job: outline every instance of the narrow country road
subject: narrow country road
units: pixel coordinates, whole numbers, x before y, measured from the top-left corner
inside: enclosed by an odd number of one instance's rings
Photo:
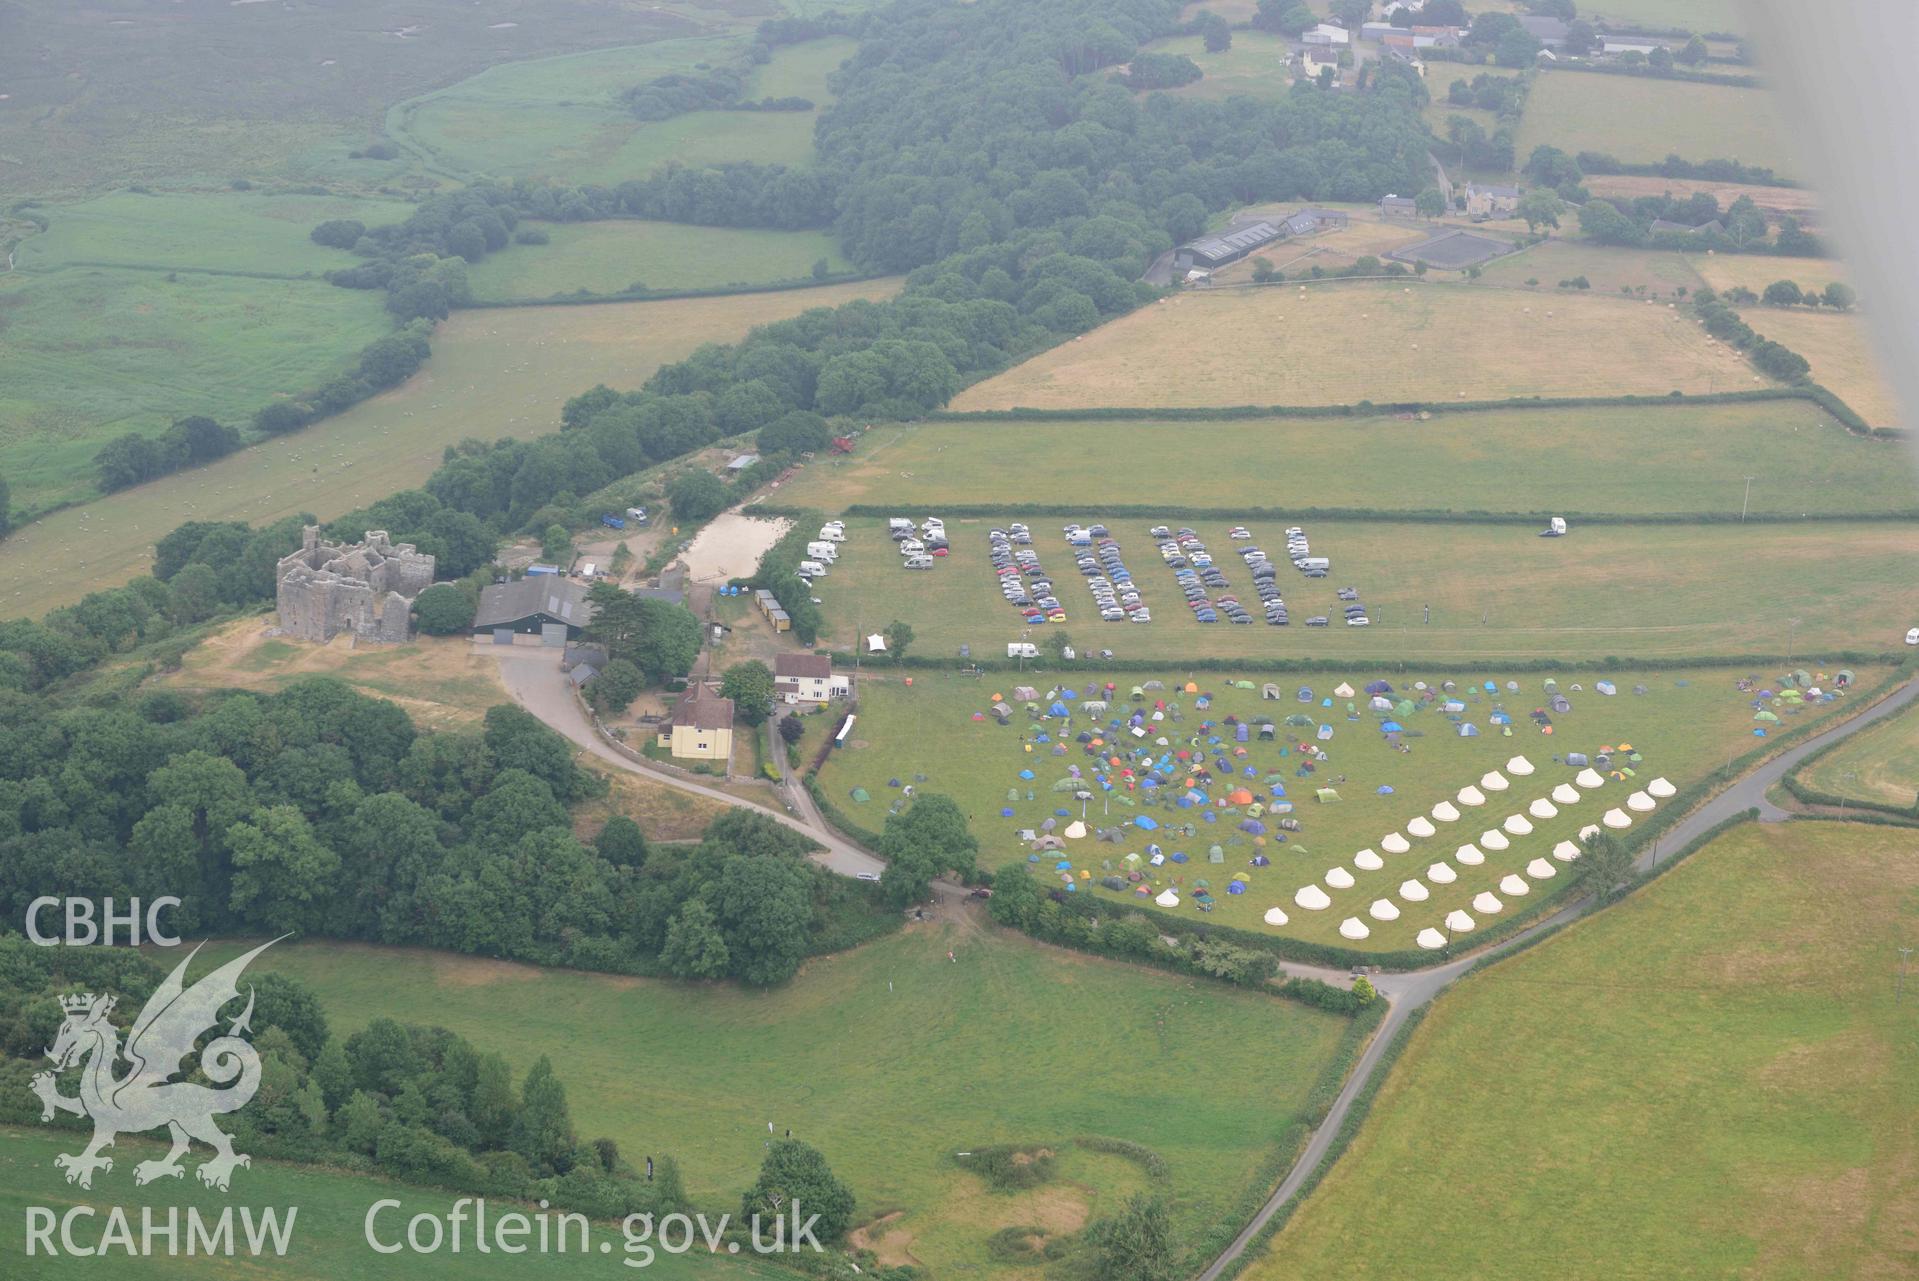
[[[1324,1160],[1357,1097],[1364,1091],[1379,1062],[1409,1017],[1486,957],[1500,955],[1542,931],[1571,920],[1585,910],[1589,900],[1581,898],[1489,949],[1420,970],[1374,976],[1372,980],[1390,1007],[1331,1108],[1314,1133],[1302,1155],[1261,1209],[1208,1268],[1201,1273],[1198,1281],[1216,1281],[1244,1251],[1251,1240],[1300,1189]],[[1743,776],[1661,836],[1634,864],[1641,873],[1652,868],[1660,845],[1676,851],[1707,831],[1749,809],[1759,809],[1761,822],[1779,822],[1789,815],[1766,800],[1766,792],[1807,755],[1900,711],[1919,697],[1919,681],[1909,682],[1869,709],[1785,751]]]
[[[560,668],[557,650],[501,647],[498,651],[502,680],[516,701],[565,737],[609,763],[689,793],[763,813],[819,842],[825,849],[812,857],[823,866],[842,875],[879,874],[883,861],[837,834],[825,821],[805,789],[777,752],[784,801],[794,813],[782,814],[673,773],[649,768],[618,753],[604,742],[577,703]],[[1335,1100],[1299,1158],[1267,1201],[1196,1281],[1217,1281],[1273,1216],[1294,1197],[1324,1161],[1352,1107],[1409,1017],[1483,960],[1504,953],[1541,932],[1574,919],[1586,910],[1590,899],[1580,898],[1496,945],[1422,969],[1372,976],[1373,984],[1389,1004],[1387,1012]],[[1641,873],[1653,868],[1661,846],[1676,851],[1714,827],[1750,809],[1758,809],[1761,822],[1780,822],[1790,816],[1766,799],[1766,792],[1808,755],[1898,712],[1919,698],[1919,681],[1909,681],[1872,707],[1788,749],[1738,779],[1662,835],[1634,864]],[[1290,976],[1344,981],[1347,974],[1323,967],[1284,963],[1281,969]],[[942,896],[963,895],[965,890],[936,882]]]

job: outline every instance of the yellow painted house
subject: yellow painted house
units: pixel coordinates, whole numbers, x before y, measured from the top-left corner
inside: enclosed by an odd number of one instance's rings
[[[704,691],[695,683],[675,706],[658,739],[658,743],[676,757],[706,760],[729,760],[732,752],[734,705],[732,700]]]

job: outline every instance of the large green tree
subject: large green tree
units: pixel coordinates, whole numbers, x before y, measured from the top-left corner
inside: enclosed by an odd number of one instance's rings
[[[758,1178],[742,1197],[741,1218],[750,1224],[756,1216],[764,1226],[762,1239],[771,1239],[774,1221],[784,1217],[790,1225],[796,1216],[803,1225],[817,1215],[812,1234],[824,1245],[840,1240],[852,1225],[856,1199],[851,1189],[834,1175],[821,1152],[800,1140],[778,1139],[770,1144]]]
[[[734,701],[736,718],[748,725],[757,726],[763,723],[772,711],[774,694],[774,678],[771,669],[758,660],[748,660],[729,666],[723,677],[720,691],[723,696]]]
[[[889,898],[901,905],[925,898],[933,878],[946,873],[972,874],[976,864],[978,842],[969,829],[964,813],[951,798],[935,793],[921,793],[906,810],[887,816],[878,851],[888,860],[881,882]]]

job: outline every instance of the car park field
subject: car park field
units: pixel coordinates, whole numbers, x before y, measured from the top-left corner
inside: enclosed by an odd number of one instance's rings
[[[1186,657],[1447,660],[1547,657],[1570,661],[1597,659],[1896,647],[1908,624],[1910,593],[1919,583],[1919,528],[1903,522],[1741,525],[1595,524],[1575,527],[1568,538],[1542,540],[1529,525],[1350,521],[1247,522],[1252,542],[1281,563],[1278,583],[1294,618],[1290,626],[1203,624],[1181,606],[1174,571],[1160,563],[1146,530],[1178,518],[1109,520],[1154,616],[1150,625],[1103,624],[1093,612],[1058,527],[1070,521],[1100,522],[1094,510],[1076,517],[1031,518],[1042,568],[1058,588],[1065,622],[1028,625],[1002,598],[988,554],[987,531],[1001,521],[973,517],[948,521],[953,553],[930,574],[904,574],[875,519],[849,519],[845,560],[816,587],[828,620],[827,640],[839,649],[893,617],[913,623],[919,651],[955,655],[964,643],[978,656],[1001,654],[1010,640],[1044,641],[1048,628],[1063,626],[1086,649],[1110,648],[1122,658],[1179,662]],[[1230,521],[1187,521],[1215,552],[1230,591],[1254,603],[1254,583],[1225,536]],[[1327,579],[1307,579],[1284,561],[1285,526],[1304,523],[1315,553],[1332,561]],[[1354,586],[1372,613],[1369,628],[1305,628],[1303,618],[1341,614],[1337,587]]]
[[[1366,694],[1389,665],[1330,672],[1270,674],[1101,672],[1096,658],[1062,667],[1048,657],[1043,672],[998,671],[981,678],[919,674],[911,684],[875,673],[864,681],[854,742],[828,756],[819,784],[856,824],[877,829],[908,786],[953,797],[965,810],[989,868],[1027,857],[1034,831],[1061,838],[1034,868],[1043,881],[1073,880],[1076,892],[1270,934],[1365,950],[1404,951],[1460,910],[1453,936],[1462,940],[1566,886],[1576,871],[1564,845],[1614,812],[1640,824],[1663,803],[1655,777],[1683,790],[1778,732],[1845,713],[1849,694],[1830,702],[1759,699],[1737,668],[1445,674],[1443,667],[1391,665],[1384,695]],[[1852,668],[1854,690],[1883,681],[1884,668]],[[1807,671],[1830,690],[1839,669],[1814,662]],[[1316,884],[1329,900],[1313,910],[1295,896]],[[989,714],[996,695],[1014,707],[1006,725]],[[1567,754],[1582,753],[1604,773],[1585,773]],[[1363,939],[1339,933],[1351,918],[1367,928]],[[1642,810],[1631,798],[1649,788],[1655,794]],[[1137,712],[1145,716],[1139,735],[1125,724]],[[1459,798],[1467,788],[1483,788],[1477,802]],[[1554,796],[1553,814],[1532,806]],[[1288,919],[1268,924],[1273,907]]]
[[[1699,393],[1766,385],[1733,349],[1712,343],[1690,315],[1666,304],[1595,295],[1553,296],[1408,279],[1401,283],[1323,281],[1243,290],[1190,291],[1131,313],[964,391],[952,402],[953,409],[1260,406],[1472,400],[1527,396]]]
[[[1046,504],[1087,500],[1092,485],[1099,502],[1165,508],[1297,507],[1504,512],[1737,513],[1744,498],[1744,477],[1755,473],[1749,510],[1778,514],[1904,512],[1915,507],[1897,444],[1853,435],[1808,401],[1784,400],[1738,404],[1551,407],[1436,414],[1425,420],[1387,416],[1316,419],[968,421],[879,426],[864,434],[852,456],[821,455],[783,488],[781,501],[836,512],[855,504],[901,503],[915,511],[959,503]],[[1569,438],[1604,452],[1604,466],[1568,467],[1564,450]]]

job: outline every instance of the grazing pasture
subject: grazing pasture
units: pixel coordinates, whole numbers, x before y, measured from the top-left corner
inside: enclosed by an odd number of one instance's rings
[[[1699,191],[1711,192],[1724,209],[1743,196],[1750,196],[1761,209],[1775,216],[1795,216],[1805,225],[1816,226],[1820,221],[1817,193],[1804,188],[1763,186],[1694,179],[1678,179],[1658,176],[1612,175],[1588,175],[1583,183],[1594,196],[1627,201],[1642,196],[1670,195],[1682,198]]]
[[[1538,145],[1555,145],[1571,155],[1585,149],[1608,154],[1628,163],[1659,162],[1672,153],[1689,160],[1724,159],[1770,168],[1783,177],[1799,176],[1800,171],[1787,139],[1791,136],[1769,90],[1653,78],[1554,70],[1539,76],[1527,100],[1516,143],[1516,154],[1523,159]]]
[[[1805,784],[1833,795],[1885,805],[1910,807],[1919,804],[1919,717],[1907,710],[1861,732],[1802,768],[1798,777]]]
[[[1136,1163],[1072,1145],[1080,1136],[1112,1136],[1144,1145],[1167,1161],[1175,1221],[1183,1232],[1210,1226],[1245,1194],[1256,1169],[1272,1155],[1338,1045],[1347,1020],[1250,992],[1046,948],[949,911],[939,920],[838,955],[813,959],[792,983],[772,991],[546,970],[476,958],[335,943],[280,945],[255,963],[310,983],[337,1031],[348,1032],[379,1016],[449,1028],[508,1059],[518,1076],[540,1055],[551,1055],[581,1133],[612,1136],[629,1159],[665,1152],[676,1157],[690,1194],[705,1204],[733,1204],[758,1171],[770,1123],[817,1147],[858,1196],[862,1217],[899,1211],[882,1235],[936,1275],[1021,1275],[988,1254],[987,1239],[998,1228],[1036,1222],[1064,1235],[1115,1209],[1146,1180]],[[993,1193],[952,1154],[995,1143],[1045,1145],[1060,1151],[1058,1177],[1024,1193]]]
[[[110,1208],[123,1207],[138,1239],[143,1209],[153,1210],[155,1226],[164,1230],[170,1209],[181,1214],[178,1250],[169,1253],[165,1237],[156,1237],[151,1254],[135,1255],[113,1246],[88,1257],[67,1254],[54,1236],[58,1257],[35,1256],[30,1270],[14,1273],[38,1281],[91,1278],[107,1281],[194,1281],[212,1274],[241,1275],[257,1281],[464,1281],[468,1278],[567,1281],[596,1266],[618,1267],[598,1252],[598,1241],[611,1243],[615,1260],[625,1257],[618,1224],[595,1224],[589,1242],[598,1264],[585,1261],[579,1251],[506,1255],[473,1250],[470,1222],[463,1251],[382,1253],[367,1246],[365,1220],[376,1200],[397,1199],[404,1208],[386,1210],[375,1221],[383,1245],[402,1239],[411,1216],[427,1212],[443,1220],[459,1197],[454,1192],[400,1183],[385,1178],[256,1158],[235,1176],[231,1194],[207,1188],[191,1176],[136,1185],[131,1166],[165,1152],[154,1136],[123,1135],[115,1144],[116,1169],[99,1177],[91,1193],[69,1188],[53,1158],[83,1146],[85,1134],[43,1126],[0,1127],[0,1211],[7,1223],[6,1248],[24,1255],[25,1241],[14,1233],[32,1207],[92,1206],[96,1214],[74,1219],[76,1244],[98,1244]],[[244,1246],[240,1204],[259,1214],[271,1206],[294,1225],[286,1255],[237,1256],[210,1266],[205,1254],[188,1254],[185,1214],[192,1207],[211,1228],[225,1211],[235,1210],[234,1237]],[[770,1281],[793,1273],[757,1262],[699,1254],[659,1255],[641,1275],[672,1281]],[[496,1215],[511,1209],[533,1215],[536,1207],[492,1199],[488,1210]],[[198,1151],[185,1164],[197,1165]]]
[[[283,279],[74,266],[51,272],[14,272],[0,277],[0,471],[10,482],[16,514],[24,517],[95,493],[92,458],[104,441],[129,431],[156,432],[178,418],[200,413],[239,425],[276,396],[303,391],[348,368],[363,346],[391,331],[391,322],[377,294],[339,289],[318,280]]]
[[[1076,889],[1098,901],[1152,906],[1170,888],[1180,902],[1160,905],[1177,916],[1358,950],[1406,951],[1456,909],[1472,918],[1454,932],[1460,940],[1568,887],[1578,871],[1554,849],[1616,808],[1643,822],[1627,798],[1657,777],[1683,789],[1754,745],[1752,695],[1738,690],[1731,670],[1562,672],[1548,690],[1537,673],[1458,673],[1455,691],[1440,692],[1446,672],[1390,665],[1391,710],[1371,711],[1364,690],[1381,669],[1250,677],[1254,689],[1234,689],[1232,672],[1182,673],[1170,663],[1161,689],[1129,698],[1149,673],[1100,673],[1096,665],[1063,671],[1048,656],[1027,673],[997,672],[979,680],[919,673],[910,688],[880,667],[864,678],[852,744],[831,754],[819,778],[828,796],[857,823],[877,831],[905,785],[953,797],[964,809],[990,867],[1021,859],[1028,849],[1019,834],[1052,822],[1064,848],[1041,855],[1032,873],[1049,887],[1060,883],[1065,860]],[[1566,752],[1594,753],[1619,748],[1603,783],[1580,783],[1554,814],[1528,813],[1532,804],[1581,774],[1555,760]],[[1013,692],[1020,683],[1034,686],[1043,712],[1059,686],[1100,699],[1113,684],[1107,713],[1080,714],[1072,697],[1060,695],[1072,716],[1034,720]],[[1435,817],[1424,837],[1412,823],[1495,771],[1510,786],[1454,805],[1455,818]],[[1839,713],[1844,697],[1834,704],[1775,712],[1788,727]],[[996,692],[1015,700],[1011,724],[975,719]],[[1242,724],[1269,717],[1276,737],[1238,743],[1231,718]],[[1297,904],[1295,893],[1316,882],[1331,902],[1318,911]],[[1138,736],[1110,721],[1163,710]],[[1133,870],[1144,878],[1115,892],[1099,879]],[[1343,939],[1339,926],[1355,917],[1371,932],[1361,940]],[[1205,802],[1177,804],[1193,777]],[[1156,790],[1141,783],[1157,760],[1163,784]],[[1527,815],[1530,833],[1503,827],[1513,815]],[[1568,699],[1570,710],[1548,711],[1554,690]],[[1265,680],[1281,687],[1276,702],[1258,692]],[[1517,756],[1534,769],[1525,776],[1507,764]],[[1264,920],[1275,906],[1290,919],[1278,925]],[[1384,898],[1395,910],[1376,917],[1371,906]],[[1536,711],[1547,711],[1550,733],[1534,725]],[[1481,892],[1494,893],[1497,906],[1475,906]],[[1615,695],[1594,692],[1601,679],[1613,681]],[[1458,736],[1460,722],[1475,725],[1478,736]],[[1318,801],[1319,788],[1332,788],[1338,800]],[[1517,891],[1501,885],[1512,874],[1523,878]],[[1085,836],[1071,838],[1084,807]],[[1111,791],[1092,779],[1104,767]]]
[[[1584,276],[1595,295],[1619,295],[1624,288],[1644,289],[1647,295],[1671,300],[1681,288],[1690,292],[1703,284],[1698,262],[1669,251],[1609,247],[1560,235],[1484,265],[1483,283],[1514,288],[1536,279],[1538,291],[1558,297],[1572,295],[1558,288],[1559,282]],[[1562,225],[1567,231],[1577,225],[1573,217],[1562,217]]]
[[[1686,256],[1689,266],[1713,289],[1721,292],[1740,285],[1761,294],[1770,283],[1789,279],[1806,289],[1818,291],[1835,282],[1856,285],[1855,277],[1843,261],[1835,259],[1729,254],[1694,254]]]
[[[792,112],[701,111],[653,122],[636,120],[617,97],[624,90],[667,73],[691,73],[738,58],[749,42],[744,35],[703,35],[690,38],[497,66],[461,82],[396,106],[388,115],[388,127],[436,166],[460,172],[609,184],[644,176],[671,159],[706,165],[730,160],[804,164],[811,156],[812,132],[818,109],[831,101],[825,79],[855,48],[851,39],[830,38],[784,47],[748,82],[748,97],[797,96],[815,101],[816,110]]]
[[[1531,657],[1594,661],[1605,658],[1890,648],[1908,629],[1912,593],[1919,588],[1919,526],[1908,523],[1578,525],[1567,539],[1541,539],[1528,526],[1306,520],[1313,551],[1333,563],[1328,579],[1308,581],[1284,563],[1286,521],[1248,523],[1255,542],[1281,563],[1279,586],[1291,613],[1289,627],[1268,627],[1259,617],[1249,574],[1233,551],[1225,521],[1189,520],[1255,618],[1253,625],[1202,624],[1193,617],[1145,531],[1152,523],[1183,523],[1173,509],[1165,517],[1115,520],[1112,528],[1154,620],[1148,624],[1100,623],[1060,535],[1061,515],[1032,518],[1041,565],[1050,572],[1072,633],[1084,648],[1111,648],[1119,657],[1179,662],[1187,655],[1433,662]],[[929,572],[905,572],[880,519],[850,519],[840,561],[816,584],[836,647],[851,647],[856,634],[898,617],[913,623],[921,652],[951,655],[966,643],[978,654],[1001,654],[1025,624],[1002,599],[987,558],[987,529],[1004,518],[949,520],[953,552]],[[1334,588],[1355,586],[1372,626],[1347,629]],[[1330,629],[1304,627],[1309,616],[1331,617]],[[1076,516],[1084,524],[1103,519],[1095,507]],[[1040,625],[1030,639],[1043,641],[1051,625]]]
[[[701,227],[673,223],[621,220],[544,225],[552,240],[547,245],[521,246],[488,257],[468,271],[475,298],[487,301],[542,299],[572,293],[618,294],[640,284],[651,290],[687,290],[733,284],[767,284],[808,278],[816,261],[824,259],[835,273],[851,270],[827,232]]]
[[[243,519],[259,523],[304,510],[326,519],[424,480],[440,462],[444,448],[461,440],[538,435],[556,429],[564,400],[600,382],[623,389],[638,386],[662,363],[684,357],[704,342],[733,342],[753,327],[815,307],[890,295],[900,282],[889,280],[703,299],[460,311],[437,329],[432,360],[405,384],[293,435],[259,443],[206,467],[180,473],[29,524],[0,544],[0,615],[36,615],[100,588],[119,585],[146,568],[153,541],[188,519]],[[371,308],[374,324],[361,343],[387,330],[376,298],[318,283],[286,282],[281,287]],[[224,278],[182,276],[178,289],[218,290]],[[79,472],[92,450],[74,448],[69,470]],[[47,558],[63,567],[60,575],[29,571]],[[293,390],[313,380],[287,378],[278,385]],[[141,272],[132,278],[141,285],[160,279]]]
[[[952,406],[961,410],[1037,407],[1304,405],[1548,396],[1721,391],[1752,385],[1754,376],[1742,358],[1709,340],[1689,314],[1615,297],[1539,297],[1528,293],[1416,282],[1409,277],[1403,283],[1331,282],[1184,293],[1133,312],[963,391]]]
[[[898,503],[904,514],[936,513],[942,504],[1086,501],[1179,508],[1288,507],[1619,513],[1736,512],[1752,460],[1765,460],[1753,484],[1749,510],[1760,514],[1910,512],[1915,504],[1900,445],[1850,433],[1816,406],[1798,400],[1743,404],[1582,407],[1446,412],[1423,421],[1390,417],[1309,419],[1251,418],[1207,422],[1099,420],[1029,422],[974,420],[877,427],[861,436],[853,456],[821,455],[781,490],[781,502],[838,512],[854,504]],[[1603,449],[1611,465],[1593,470],[1567,467],[1568,441],[1591,441]],[[1221,482],[1249,459],[1259,460],[1254,484],[1237,490]],[[1089,465],[1088,460],[1111,458],[1125,465]]]
[[[1289,65],[1293,46],[1290,40],[1273,33],[1250,30],[1234,30],[1231,46],[1222,53],[1208,53],[1200,36],[1180,36],[1153,42],[1147,48],[1147,52],[1182,55],[1191,58],[1204,72],[1203,79],[1170,91],[1178,95],[1217,100],[1238,96],[1273,98],[1289,93],[1294,77]]]
[[[224,187],[231,178],[321,180],[370,188],[402,174],[405,161],[354,159],[348,154],[375,141],[385,104],[458,80],[491,65],[616,44],[629,45],[693,34],[714,21],[747,27],[772,11],[749,0],[702,7],[609,5],[572,0],[420,0],[398,15],[385,0],[340,0],[322,6],[190,0],[162,5],[75,5],[62,0],[17,0],[0,13],[0,76],[8,95],[0,104],[0,166],[8,192],[49,196],[143,183],[174,188]]]
[[[1261,1281],[1309,1275],[1319,1278],[1609,1276],[1871,1277],[1909,1272],[1918,1196],[1919,1140],[1908,1122],[1919,1085],[1910,976],[1903,1004],[1894,1003],[1895,946],[1912,940],[1919,874],[1906,834],[1875,827],[1793,824],[1742,827],[1722,836],[1654,884],[1548,943],[1465,980],[1430,1009],[1347,1151],[1246,1276]]]

